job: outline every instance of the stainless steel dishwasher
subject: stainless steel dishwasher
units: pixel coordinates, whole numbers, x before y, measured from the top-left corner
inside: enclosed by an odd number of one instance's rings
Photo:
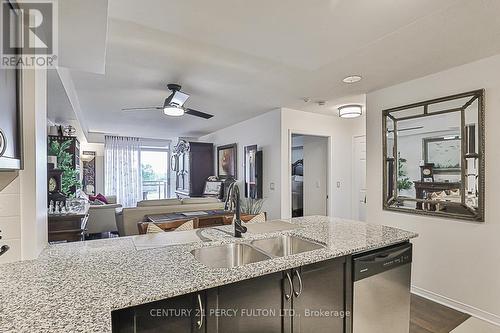
[[[412,250],[412,244],[406,243],[359,255],[353,258],[353,304],[352,323],[353,333],[408,333],[410,318],[410,293]]]

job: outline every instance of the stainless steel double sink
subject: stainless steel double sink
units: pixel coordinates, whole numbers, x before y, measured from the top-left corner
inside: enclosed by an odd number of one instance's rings
[[[285,235],[277,237],[264,239],[254,240],[249,243],[234,243],[217,246],[205,247],[191,251],[195,258],[206,266],[214,268],[231,268],[248,264],[258,262],[277,257],[282,257],[311,251],[324,248],[323,245],[294,236]]]

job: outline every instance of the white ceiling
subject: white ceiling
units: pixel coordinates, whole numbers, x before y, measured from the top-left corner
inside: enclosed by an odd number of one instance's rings
[[[75,70],[71,72],[86,126],[90,131],[157,138],[202,135],[279,107],[289,107],[308,111],[334,114],[331,102],[322,108],[304,102],[303,97],[319,100],[347,100],[343,96],[355,96],[400,82],[423,76],[500,52],[500,0],[307,0],[256,0],[252,1],[232,0],[201,1],[197,0],[109,0],[105,75]],[[188,116],[176,119],[163,116],[160,111],[122,112],[120,108],[161,105],[167,94],[166,83],[179,83],[191,96],[186,106],[216,115],[210,121]],[[364,79],[356,85],[345,85],[341,80],[350,74],[361,74]],[[88,24],[93,25],[91,16]]]

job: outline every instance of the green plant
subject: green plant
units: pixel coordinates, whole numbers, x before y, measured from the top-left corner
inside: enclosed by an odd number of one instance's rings
[[[400,153],[398,153],[398,169],[397,167],[398,176],[397,187],[399,191],[404,190],[408,190],[412,188],[413,184],[407,176],[407,172],[406,167],[407,160],[401,157]]]
[[[142,176],[142,180],[149,181],[153,181],[157,178],[153,169],[151,165],[149,164],[142,164],[141,166]]]
[[[71,188],[76,187],[77,189],[81,188],[81,183],[79,179],[79,172],[73,168],[72,163],[73,155],[67,151],[71,144],[71,141],[65,141],[61,143],[57,141],[49,141],[48,150],[48,156],[57,156],[57,168],[63,171],[62,177],[61,188],[61,192],[66,196],[71,198],[74,194]]]
[[[241,208],[241,213],[245,214],[254,215],[261,213],[264,201],[265,200],[261,199],[244,198],[240,200]]]

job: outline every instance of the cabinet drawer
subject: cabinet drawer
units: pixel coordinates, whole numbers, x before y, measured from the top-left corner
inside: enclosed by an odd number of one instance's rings
[[[0,236],[2,237],[0,240],[0,244],[2,240],[11,239],[19,239],[21,236],[21,228],[20,219],[19,215],[14,217],[0,217]]]
[[[16,239],[6,240],[2,239],[1,241],[0,239],[0,247],[4,245],[5,245],[9,246],[9,250],[2,255],[0,255],[0,264],[8,263],[17,261],[21,260],[21,243],[20,239]]]

